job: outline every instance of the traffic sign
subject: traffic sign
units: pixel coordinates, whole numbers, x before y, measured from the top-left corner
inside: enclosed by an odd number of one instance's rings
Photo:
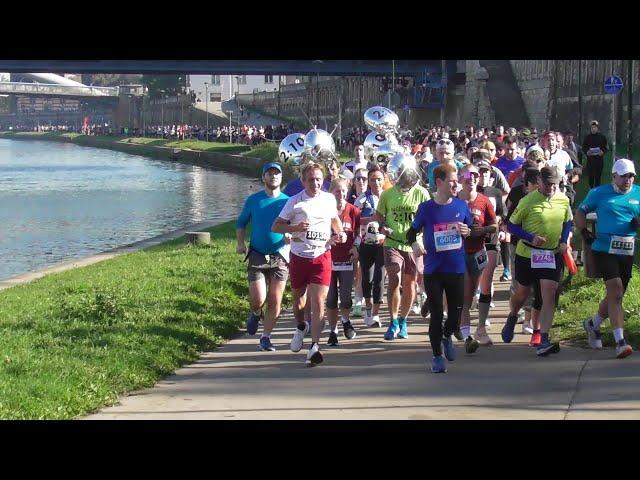
[[[609,94],[618,94],[623,88],[623,82],[622,78],[616,75],[612,75],[606,79],[604,84],[605,92]]]

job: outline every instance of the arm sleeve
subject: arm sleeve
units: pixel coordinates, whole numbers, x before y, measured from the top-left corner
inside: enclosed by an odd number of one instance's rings
[[[245,229],[251,217],[251,208],[250,203],[251,196],[245,200],[243,208],[237,220],[236,225],[236,229]]]
[[[507,230],[519,238],[525,240],[530,243],[533,242],[534,235],[531,233],[526,231],[519,225],[513,224],[510,220],[507,224]]]
[[[568,237],[573,225],[573,221],[569,219],[569,221],[563,223],[563,225],[560,242],[563,243],[567,243]]]

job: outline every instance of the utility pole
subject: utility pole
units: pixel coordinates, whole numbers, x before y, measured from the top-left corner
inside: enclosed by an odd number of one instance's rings
[[[209,139],[209,125],[208,106],[208,102],[209,98],[208,93],[208,82],[204,82],[205,86],[205,90],[206,114],[206,140],[208,143]]]

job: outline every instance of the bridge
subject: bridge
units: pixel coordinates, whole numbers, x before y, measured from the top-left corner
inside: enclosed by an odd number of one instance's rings
[[[8,94],[38,96],[49,96],[78,98],[91,97],[119,97],[119,87],[102,87],[71,85],[50,84],[17,82],[0,82],[0,94]]]

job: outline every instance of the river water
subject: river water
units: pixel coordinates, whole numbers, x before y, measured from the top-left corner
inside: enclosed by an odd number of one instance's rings
[[[0,139],[0,279],[40,269],[59,262],[87,256],[201,222],[236,218],[247,195],[261,189],[259,180],[236,174],[106,150],[61,143]]]

